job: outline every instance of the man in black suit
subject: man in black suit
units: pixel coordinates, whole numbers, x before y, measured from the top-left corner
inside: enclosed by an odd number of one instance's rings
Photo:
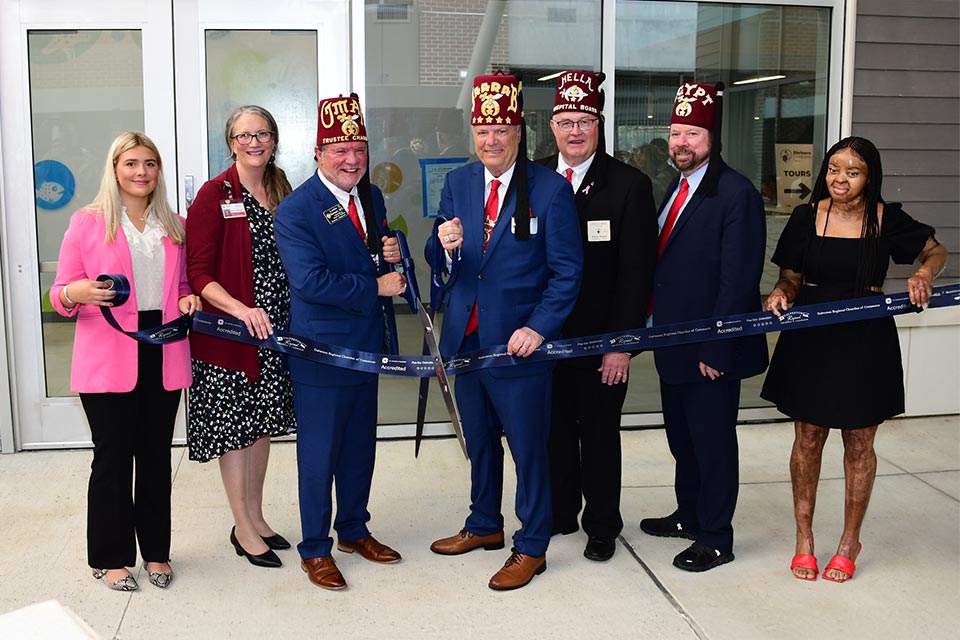
[[[643,327],[656,262],[657,222],[650,178],[606,153],[603,142],[603,93],[599,88],[605,75],[582,71],[568,71],[559,77],[551,125],[560,153],[538,161],[566,178],[575,192],[584,254],[583,284],[576,305],[564,327],[564,337],[576,337]],[[590,560],[605,561],[615,554],[615,540],[624,526],[620,513],[621,461],[620,416],[627,389],[630,354],[625,352],[561,360],[554,373],[551,432],[549,444],[554,533],[570,534],[578,530],[578,515],[584,502],[582,525],[589,538],[583,555]]]
[[[660,214],[660,235],[651,318],[654,326],[757,311],[761,309],[759,283],[763,269],[766,232],[763,201],[753,183],[725,164],[720,155],[722,108],[722,86],[686,82],[677,92],[670,128],[669,147],[672,159],[680,174],[669,186]],[[650,535],[691,539],[693,544],[674,558],[673,565],[686,571],[703,572],[734,560],[732,519],[738,495],[738,447],[736,430],[741,380],[762,373],[767,365],[767,345],[763,334],[739,338],[677,346],[655,350],[655,362],[660,378],[661,399],[668,443],[676,462],[675,486],[678,509],[668,516],[641,520],[641,529]]]

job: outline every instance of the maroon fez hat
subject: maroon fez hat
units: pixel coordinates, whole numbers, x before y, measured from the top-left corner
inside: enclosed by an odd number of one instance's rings
[[[472,102],[471,125],[493,124],[516,125],[522,124],[522,111],[520,103],[521,84],[517,77],[498,71],[493,74],[475,77],[472,94]]]
[[[359,141],[367,143],[367,134],[359,100],[355,94],[347,97],[341,96],[321,100],[318,107],[317,146],[322,146],[334,143]]]
[[[599,117],[603,109],[602,92],[598,86],[604,81],[602,76],[589,71],[576,70],[565,72],[559,76],[553,111],[554,116],[567,112],[581,112]]]
[[[702,83],[685,83],[677,90],[673,111],[671,117],[671,124],[680,124],[700,127],[711,131],[715,130],[717,112],[718,108],[717,89],[714,85]]]

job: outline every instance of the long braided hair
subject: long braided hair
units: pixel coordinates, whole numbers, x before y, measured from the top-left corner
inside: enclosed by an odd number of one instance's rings
[[[865,241],[860,244],[860,253],[855,284],[857,293],[865,292],[873,285],[880,267],[878,261],[880,232],[879,215],[879,204],[884,203],[881,193],[883,174],[880,153],[874,144],[868,139],[856,136],[849,136],[835,143],[825,154],[811,194],[810,204],[815,213],[820,201],[831,197],[826,184],[826,176],[831,158],[838,152],[844,149],[848,149],[857,155],[867,165],[867,182],[864,193],[865,202],[861,236]]]

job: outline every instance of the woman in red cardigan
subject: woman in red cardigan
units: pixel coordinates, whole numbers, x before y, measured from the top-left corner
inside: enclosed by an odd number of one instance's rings
[[[235,165],[202,186],[187,218],[187,269],[191,288],[201,295],[209,312],[236,317],[244,322],[251,334],[263,339],[273,332],[273,327],[286,328],[289,320],[289,284],[273,238],[273,211],[292,189],[283,171],[275,164],[279,132],[273,116],[262,107],[252,105],[237,107],[226,121],[225,138]],[[256,566],[279,567],[282,563],[273,550],[290,548],[290,544],[267,524],[262,513],[263,487],[269,456],[270,437],[295,432],[291,382],[282,354],[209,336],[191,333],[194,384],[191,389],[188,416],[188,439],[190,458],[202,462],[219,459],[220,470],[235,524],[229,538],[236,551]]]

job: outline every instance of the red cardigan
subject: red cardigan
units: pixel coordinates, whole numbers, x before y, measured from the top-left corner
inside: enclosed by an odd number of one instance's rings
[[[248,219],[244,217],[224,219],[220,204],[232,195],[242,200],[242,189],[236,166],[232,165],[229,169],[203,185],[189,209],[186,224],[186,247],[187,273],[191,289],[199,294],[210,282],[217,282],[232,296],[250,307],[255,307],[251,240]],[[244,372],[250,381],[258,380],[260,376],[257,347],[197,333],[191,331],[190,338],[191,355],[195,359],[225,368]],[[205,299],[203,310],[222,315],[229,315]],[[228,181],[232,189],[227,189],[223,181]]]

